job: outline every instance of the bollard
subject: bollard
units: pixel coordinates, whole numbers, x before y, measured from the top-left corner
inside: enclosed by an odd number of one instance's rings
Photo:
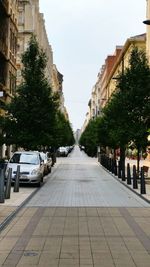
[[[111,159],[111,172],[114,173],[114,159]]]
[[[114,173],[116,177],[117,175],[117,162],[118,161],[114,160]]]
[[[107,156],[103,155],[103,166],[106,167],[106,157]]]
[[[138,189],[137,176],[136,170],[136,166],[134,164],[133,167],[133,189]]]
[[[106,157],[106,163],[105,161],[106,166],[105,166],[108,171],[109,165],[109,161],[107,155]]]
[[[98,161],[101,165],[101,156],[99,152],[98,157]]]
[[[121,174],[122,181],[126,181],[125,172],[125,164],[122,164],[122,176]]]
[[[130,168],[130,164],[128,162],[127,167],[127,184],[130,185],[131,185],[131,175]]]
[[[14,185],[14,190],[12,191],[16,192],[19,192],[19,186],[20,172],[20,165],[18,165],[17,168],[16,177]]]
[[[51,156],[52,160],[52,165],[53,167],[56,162],[56,152],[53,152]]]
[[[105,157],[104,155],[104,167],[107,169],[108,164],[107,159],[106,155]]]
[[[107,159],[105,154],[104,156],[104,160],[103,158],[104,162],[104,165],[103,165],[106,169],[107,167]]]
[[[6,184],[5,195],[5,199],[10,199],[11,188],[11,184],[12,172],[12,168],[9,168],[7,180]]]
[[[114,159],[111,159],[111,171],[114,175]]]
[[[122,162],[118,161],[118,178],[121,178],[121,163]]]
[[[111,173],[111,160],[112,159],[108,158],[108,169]]]
[[[141,186],[140,190],[141,194],[146,194],[146,191],[145,180],[143,166],[141,169]]]
[[[5,202],[4,191],[4,169],[0,169],[0,203],[4,203]]]

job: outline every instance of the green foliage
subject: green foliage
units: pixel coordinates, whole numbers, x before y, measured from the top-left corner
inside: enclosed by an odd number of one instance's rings
[[[57,148],[61,146],[70,146],[74,144],[75,142],[72,128],[71,127],[69,122],[62,113],[58,111],[57,114],[56,119],[56,123],[54,129],[55,134],[54,135],[53,145],[56,149]]]
[[[148,138],[150,126],[150,69],[144,52],[133,47],[130,57],[129,63],[129,67],[124,70],[124,72],[119,74],[116,81],[116,88],[115,92],[111,97],[104,109],[102,117],[90,122],[81,137],[81,144],[85,145],[85,146],[90,153],[87,154],[92,154],[92,149],[96,149],[98,145],[104,146],[108,146],[112,148],[116,148],[121,147],[123,151],[126,146],[131,142],[135,144],[138,149],[140,148],[144,150],[148,144]]]
[[[118,82],[117,87],[120,91],[123,102],[123,108],[126,114],[126,121],[128,125],[128,132],[126,132],[130,140],[134,142],[138,147],[145,148],[147,144],[148,130],[150,126],[150,115],[149,117],[150,111],[150,68],[147,61],[146,56],[144,52],[134,47],[131,53],[129,63],[129,68],[126,69],[124,74],[120,75]]]
[[[98,119],[93,119],[95,120],[91,120],[87,126],[85,130],[82,134],[79,141],[80,145],[83,145],[85,147],[85,151],[88,155],[94,157],[92,156],[96,156],[97,152],[98,138]]]
[[[30,40],[28,48],[22,58],[23,66],[22,76],[23,74],[24,81],[19,87],[17,93],[8,106],[8,115],[6,121],[5,132],[7,133],[6,138],[6,144],[15,144],[22,147],[26,149],[37,149],[41,146],[51,145],[53,138],[53,130],[55,122],[56,111],[57,107],[57,102],[55,96],[53,96],[50,86],[45,76],[45,70],[47,62],[46,56],[44,52],[40,49],[36,40],[35,35]]]
[[[116,90],[111,99],[106,106],[103,111],[104,115],[103,122],[107,125],[105,134],[103,130],[103,135],[106,135],[108,139],[107,145],[114,147],[126,146],[130,141],[134,142],[138,146],[142,148],[146,147],[147,144],[148,130],[150,126],[150,69],[148,65],[146,57],[144,52],[134,47],[131,53],[129,62],[129,66],[124,72],[119,75],[117,79]],[[100,124],[99,133],[104,129],[104,125]]]

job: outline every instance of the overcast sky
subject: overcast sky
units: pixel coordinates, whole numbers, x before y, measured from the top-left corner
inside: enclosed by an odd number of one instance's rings
[[[88,110],[88,102],[91,96],[92,87],[93,87],[97,80],[97,75],[107,56],[114,53],[116,45],[122,45],[125,43],[126,39],[132,36],[144,33],[146,30],[145,26],[142,22],[146,17],[146,0],[40,0],[40,11],[44,14],[47,32],[50,44],[52,45],[54,62],[57,66],[58,70],[64,75],[63,89],[67,110],[69,114],[69,118],[74,130],[82,127],[85,119],[85,115]]]

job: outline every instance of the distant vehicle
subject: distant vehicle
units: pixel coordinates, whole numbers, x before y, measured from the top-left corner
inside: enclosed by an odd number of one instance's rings
[[[59,147],[57,151],[57,155],[61,157],[62,156],[66,157],[68,155],[68,151],[67,147]]]
[[[84,152],[85,148],[85,147],[80,145],[80,147],[79,145],[81,152],[83,150]]]
[[[9,168],[12,168],[12,182],[14,182],[16,177],[17,166],[20,165],[20,183],[37,184],[35,185],[40,186],[43,181],[44,171],[44,162],[41,157],[39,152],[25,151],[20,151],[22,152],[16,151],[18,152],[15,152],[9,161],[6,169],[5,176],[6,180],[8,176],[8,172]]]
[[[51,172],[52,164],[52,160],[50,152],[45,152],[47,153],[41,152],[40,151],[40,155],[44,163],[44,175],[46,175]]]

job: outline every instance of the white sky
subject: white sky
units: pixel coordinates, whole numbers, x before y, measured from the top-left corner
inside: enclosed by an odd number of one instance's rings
[[[85,119],[85,115],[88,110],[88,102],[91,96],[92,88],[96,82],[98,73],[107,56],[114,53],[116,45],[122,45],[125,43],[126,39],[132,36],[144,33],[146,30],[146,26],[142,23],[146,16],[146,0],[40,0],[40,12],[44,13],[46,28],[50,44],[52,45],[54,62],[57,66],[58,70],[64,75],[63,89],[65,100],[65,105],[69,114],[69,118],[74,130],[82,127]]]

